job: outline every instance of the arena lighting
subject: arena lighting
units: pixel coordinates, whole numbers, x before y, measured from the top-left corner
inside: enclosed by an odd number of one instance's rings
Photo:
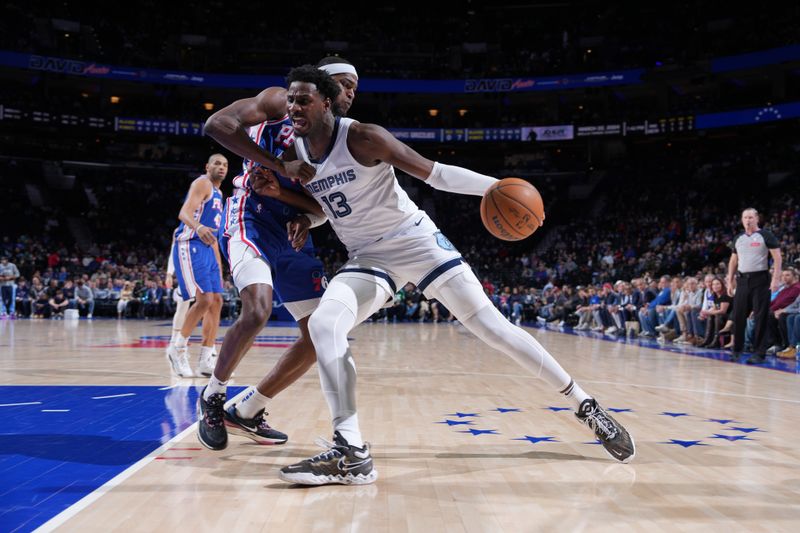
[[[120,101],[120,97],[118,96],[111,96],[110,99],[110,103],[114,104],[118,104]]]
[[[439,110],[434,108],[428,110],[428,114],[432,117],[434,117],[438,116],[439,112]]]
[[[461,108],[463,109],[459,109],[458,112],[459,116],[463,117],[469,112],[467,111],[469,110]]]
[[[214,108],[214,104],[211,102],[207,102],[203,103],[203,108],[207,111],[212,111]]]

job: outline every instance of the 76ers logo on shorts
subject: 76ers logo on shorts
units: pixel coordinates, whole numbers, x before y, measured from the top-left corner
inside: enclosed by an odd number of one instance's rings
[[[323,292],[327,287],[328,281],[325,275],[320,271],[312,271],[312,281],[313,287],[315,292]]]

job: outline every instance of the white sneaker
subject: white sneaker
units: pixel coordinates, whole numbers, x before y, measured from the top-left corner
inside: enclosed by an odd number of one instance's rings
[[[195,376],[189,364],[187,354],[187,348],[180,349],[176,348],[174,344],[170,344],[167,350],[166,355],[171,367],[172,373],[176,376],[186,378],[195,377]]]
[[[209,377],[213,374],[217,359],[216,354],[213,352],[206,357],[200,357],[197,374]]]
[[[612,327],[607,328],[604,333],[607,335],[611,335],[615,334],[618,330],[619,329],[615,326],[610,326]]]
[[[670,329],[669,326],[665,325],[666,324],[662,324],[655,327],[655,330],[662,333]]]

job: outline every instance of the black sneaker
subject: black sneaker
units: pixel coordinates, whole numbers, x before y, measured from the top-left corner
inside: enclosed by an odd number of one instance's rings
[[[764,363],[766,359],[765,355],[761,354],[753,354],[746,362],[747,365],[751,365],[760,364]]]
[[[590,427],[609,455],[616,460],[626,464],[635,457],[635,444],[633,439],[626,430],[593,399],[589,398],[582,402],[579,411],[575,415],[582,423]]]
[[[373,483],[379,476],[373,465],[369,444],[365,443],[363,448],[352,446],[336,431],[333,444],[321,438],[317,443],[328,449],[323,453],[295,464],[282,468],[279,473],[280,479],[292,483],[304,485],[319,485],[335,483],[349,485],[357,485]]]
[[[287,435],[270,427],[266,421],[266,414],[264,409],[260,410],[255,417],[249,419],[245,419],[238,415],[235,404],[224,411],[224,423],[230,433],[236,435],[247,437],[251,439],[258,444],[265,445],[277,445],[286,443],[288,438]]]
[[[198,400],[198,437],[201,443],[206,447],[212,450],[222,450],[226,448],[228,439],[227,433],[224,422],[224,405],[226,401],[226,393],[216,393],[211,395],[208,400],[204,400],[204,393],[207,387],[204,387]]]

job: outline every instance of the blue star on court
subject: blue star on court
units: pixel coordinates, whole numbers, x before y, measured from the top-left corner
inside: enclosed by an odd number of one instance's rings
[[[711,438],[724,439],[729,441],[750,440],[755,440],[751,439],[746,435],[728,435],[714,434]]]
[[[517,408],[503,408],[499,407],[493,410],[496,411],[500,413],[517,412],[521,412],[521,409]]]
[[[549,406],[543,409],[545,409],[550,410],[554,412],[569,410],[572,408],[566,407]]]
[[[685,416],[689,416],[688,413],[680,412],[662,412],[661,415],[669,416],[675,418]]]
[[[473,435],[474,436],[485,434],[497,435],[498,430],[490,429],[486,430],[476,429],[469,429],[465,431],[460,431],[458,432],[465,433],[469,433]]]
[[[679,445],[685,448],[688,448],[694,446],[709,446],[706,444],[702,444],[700,440],[688,440],[670,439],[670,442],[663,442],[663,444],[672,444]]]
[[[629,408],[607,408],[608,411],[611,411],[616,413],[627,412],[633,412],[633,409]]]
[[[737,422],[736,420],[730,419],[717,419],[709,418],[705,421],[711,422],[715,422],[724,425],[733,422]]]
[[[447,424],[448,426],[465,425],[471,425],[474,423],[471,421],[461,421],[449,420],[446,420],[437,422],[435,423],[439,424]]]
[[[514,440],[522,440],[527,441],[534,444],[541,442],[559,442],[556,438],[551,436],[547,436],[539,437],[526,435],[525,437],[511,439]]]
[[[740,431],[745,433],[760,432],[765,432],[756,427],[749,428],[743,427],[729,427],[724,429],[729,430]]]
[[[467,417],[474,417],[481,416],[476,413],[465,413],[457,412],[455,413],[446,414],[443,416],[454,417],[460,417],[458,418]]]

